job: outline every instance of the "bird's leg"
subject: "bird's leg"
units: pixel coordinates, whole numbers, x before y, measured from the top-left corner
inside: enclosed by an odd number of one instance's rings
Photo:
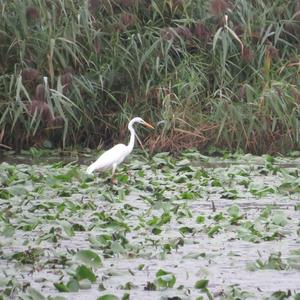
[[[117,179],[114,179],[115,169],[116,171],[117,164],[113,164],[112,169],[112,179],[111,180],[113,184],[116,184],[117,183]]]

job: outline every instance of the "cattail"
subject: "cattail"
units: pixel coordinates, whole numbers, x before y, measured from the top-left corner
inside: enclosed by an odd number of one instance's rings
[[[100,0],[89,0],[89,4],[88,6],[89,10],[93,16],[94,15],[95,15],[100,8],[101,6]]]
[[[64,69],[62,73],[63,74],[67,73],[71,73],[73,76],[75,73],[73,67],[69,66],[65,68]]]
[[[73,78],[73,74],[71,72],[67,72],[61,76],[61,83],[64,87],[64,91],[68,90],[72,82]]]
[[[294,98],[295,102],[298,102],[296,103],[300,104],[300,91],[297,89],[293,87],[292,90],[292,94]]]
[[[46,122],[51,119],[52,119],[52,117],[48,104],[45,102],[44,102],[37,100],[32,100],[28,107],[28,111],[31,116],[32,116],[35,114],[41,116],[42,120]]]
[[[212,14],[212,15],[217,16],[223,16],[226,12],[227,10],[231,8],[231,5],[229,1],[227,0],[211,0],[210,5],[210,10]]]
[[[253,31],[251,35],[251,39],[254,44],[258,44],[261,38],[259,31]]]
[[[47,125],[48,129],[52,129],[59,128],[63,127],[64,123],[64,119],[61,117],[53,117],[55,118],[51,118],[47,120]]]
[[[182,7],[184,3],[184,1],[182,0],[171,0],[171,2],[172,6],[177,8],[178,7]]]
[[[46,0],[46,5],[48,9],[50,12],[54,12],[55,16],[54,15],[56,22],[61,15],[62,11],[62,9],[61,2],[58,0]]]
[[[211,36],[210,33],[204,24],[200,23],[198,23],[194,25],[194,27],[193,32],[196,37],[197,38],[202,41],[205,42],[207,42]]]
[[[46,90],[44,84],[41,84],[37,85],[35,92],[35,100],[39,101],[46,102]]]
[[[187,27],[180,27],[176,28],[176,30],[177,33],[182,39],[187,40],[191,40],[192,38],[192,34],[191,30]]]
[[[66,92],[70,87],[72,83],[73,79],[74,71],[72,67],[66,67],[63,71],[61,77],[60,76],[61,83],[63,86],[63,92]]]
[[[269,56],[270,56],[270,58],[274,59],[278,59],[279,57],[279,50],[272,45],[270,45],[272,44],[268,45],[266,51],[267,51]]]
[[[38,70],[33,68],[27,68],[23,70],[21,74],[22,78],[22,80],[27,82],[31,82],[38,79],[39,75],[40,75]]]
[[[94,48],[96,54],[100,54],[102,48],[101,41],[99,37],[96,37],[94,40],[93,44],[93,48]]]
[[[39,19],[39,10],[35,7],[33,6],[29,6],[26,10],[26,17],[28,21],[37,21],[35,20]]]
[[[170,40],[174,39],[176,35],[174,31],[174,28],[173,30],[170,26],[169,28],[165,28],[161,30],[161,34],[160,34],[163,39]]]
[[[240,99],[244,99],[246,96],[246,87],[243,83],[239,89],[239,95]]]
[[[119,0],[118,2],[120,6],[125,7],[130,7],[135,5],[135,0]]]
[[[296,21],[300,21],[300,0],[297,0],[297,2],[295,8],[295,19]]]
[[[236,35],[240,37],[241,36],[244,34],[244,28],[240,25],[238,25],[234,27],[234,31]]]
[[[242,61],[244,61],[246,63],[250,63],[253,59],[254,57],[253,52],[250,48],[246,47],[244,47],[242,53],[241,52],[241,57]]]
[[[121,25],[125,27],[125,28],[133,26],[136,22],[136,16],[132,14],[127,13],[123,12],[125,13],[122,13],[120,19]]]

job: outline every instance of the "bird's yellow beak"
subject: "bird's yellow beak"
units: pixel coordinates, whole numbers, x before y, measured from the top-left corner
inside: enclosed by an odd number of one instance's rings
[[[154,127],[150,124],[146,122],[144,122],[143,125],[148,128],[154,129]]]

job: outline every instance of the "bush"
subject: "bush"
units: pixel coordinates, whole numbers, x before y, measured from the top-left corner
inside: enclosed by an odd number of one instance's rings
[[[154,123],[164,120],[146,142],[152,150],[165,150],[178,151],[191,146],[202,148],[208,145],[215,145],[234,150],[238,148],[256,153],[286,151],[299,146],[299,104],[300,94],[298,74],[299,66],[300,7],[296,2],[248,0],[164,0],[117,0],[63,1],[27,0],[21,1],[13,0],[1,3],[0,45],[0,144],[20,148],[48,144],[54,146],[79,145],[93,147],[100,145],[107,146],[128,135],[126,125],[131,117],[138,115]]]

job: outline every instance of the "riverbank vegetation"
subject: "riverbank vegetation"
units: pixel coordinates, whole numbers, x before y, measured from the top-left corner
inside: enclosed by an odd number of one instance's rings
[[[1,2],[0,43],[0,140],[1,148],[56,147],[79,145],[86,147],[108,146],[117,141],[126,139],[127,131],[126,124],[131,117],[138,115],[155,124],[164,119],[143,143],[154,151],[168,150],[176,152],[191,147],[202,148],[212,145],[232,150],[240,149],[256,153],[286,152],[299,146],[299,60],[300,6],[299,1],[225,0],[155,0],[151,1],[133,0],[47,1],[37,0],[15,1]]]

